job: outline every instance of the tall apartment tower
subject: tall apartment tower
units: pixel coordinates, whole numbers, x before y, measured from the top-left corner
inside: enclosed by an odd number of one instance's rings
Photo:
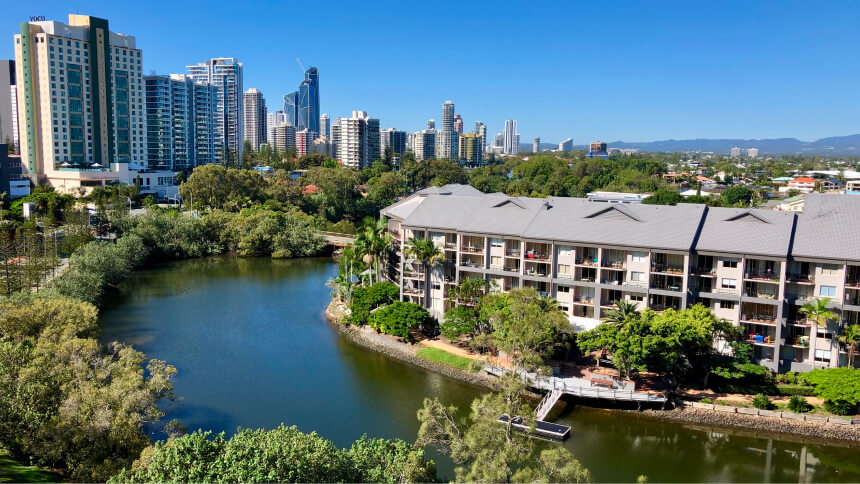
[[[319,129],[320,129],[319,133],[321,136],[330,137],[332,132],[330,131],[331,125],[330,119],[328,115],[324,113],[320,116],[319,121]]]
[[[286,122],[290,124],[294,127],[298,125],[298,111],[299,95],[298,91],[293,91],[293,92],[286,94],[283,99],[283,108],[286,118]]]
[[[186,67],[188,75],[198,82],[208,83],[214,85],[218,91],[217,109],[218,113],[216,128],[216,136],[220,138],[224,161],[232,160],[237,164],[241,159],[244,136],[243,65],[235,58],[213,58],[204,62]]]
[[[480,140],[480,136],[476,133],[472,132],[459,135],[459,159],[471,165],[476,165],[482,163],[482,156],[483,152]]]
[[[506,120],[504,134],[504,154],[516,154],[519,150],[519,136],[517,133],[517,120]]]
[[[314,152],[314,143],[319,135],[315,132],[306,129],[295,132],[295,140],[296,156],[302,156]]]
[[[0,60],[0,143],[8,144],[13,142],[17,146],[18,142],[17,137],[17,102],[13,100],[13,93],[15,93],[16,79],[15,60]]]
[[[573,150],[573,139],[571,138],[567,138],[559,144],[559,151],[565,152],[569,152]]]
[[[413,139],[414,147],[414,154],[417,161],[424,161],[436,158],[436,145],[437,131],[434,129],[427,129],[425,130],[414,133]]]
[[[251,88],[244,92],[244,97],[243,101],[244,109],[244,139],[249,141],[252,149],[259,150],[260,144],[266,142],[266,106],[264,97],[262,92],[255,88]]]
[[[457,114],[454,114],[454,120],[453,127],[455,132],[459,135],[463,133],[463,121],[461,115]]]
[[[320,116],[319,75],[317,67],[309,67],[305,72],[305,78],[299,86],[298,94],[297,113],[297,121],[296,126],[299,131],[304,129],[320,134]]]
[[[341,137],[341,122],[344,118],[336,117],[332,124],[331,131],[330,150],[332,159],[340,160],[340,155],[339,148]]]
[[[403,131],[399,131],[393,128],[390,128],[381,132],[382,139],[385,139],[385,147],[391,147],[392,153],[396,155],[406,153],[406,145],[407,133]],[[385,150],[381,143],[380,143],[383,154]]]
[[[533,141],[533,147],[532,152],[537,154],[540,150],[540,137],[536,137]]]
[[[108,182],[129,182],[129,163],[146,167],[147,155],[141,50],[136,49],[135,37],[111,32],[107,20],[83,15],[69,15],[69,22],[45,21],[22,23],[15,37],[17,104],[19,111],[20,141],[23,175],[45,180],[60,191],[102,185]]]
[[[435,119],[430,119],[427,121],[427,125],[426,129],[431,129],[435,130],[436,124],[436,123]]]
[[[215,162],[215,123],[217,104],[217,90],[211,84],[195,83],[190,77],[180,74],[144,76],[146,99],[146,133],[148,166],[175,170],[188,169],[198,165]]]
[[[338,158],[345,167],[360,169],[379,159],[380,153],[379,120],[369,117],[365,111],[353,111],[351,118],[339,118],[337,137]],[[333,142],[335,135],[333,129]]]
[[[481,148],[482,150],[485,148],[487,139],[486,136],[486,125],[479,121],[475,121],[475,132],[479,135],[480,139]]]
[[[272,135],[274,142],[273,147],[277,152],[282,153],[296,148],[296,132],[295,127],[288,123],[282,123],[272,129]]]
[[[455,107],[453,102],[449,100],[443,104],[442,111],[442,128],[437,137],[437,157],[442,158],[457,159],[457,152],[458,136],[454,126],[454,113]]]

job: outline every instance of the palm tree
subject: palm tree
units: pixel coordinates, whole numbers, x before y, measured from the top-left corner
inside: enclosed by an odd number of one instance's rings
[[[622,300],[615,301],[617,308],[607,311],[607,315],[602,319],[602,323],[621,325],[631,318],[638,317],[637,304]]]
[[[373,220],[368,217],[365,222],[364,226],[355,243],[355,247],[357,252],[363,255],[363,260],[371,270],[371,284],[373,280],[372,274],[376,273],[376,282],[381,281],[381,265],[385,255],[393,243],[393,239],[387,231],[387,222],[384,218],[374,222]]]
[[[429,271],[431,266],[445,262],[444,252],[430,239],[423,239],[411,238],[407,243],[405,251],[406,255],[412,257],[421,263],[424,268],[424,279],[425,295],[429,284]],[[426,308],[428,304],[428,298],[424,296],[424,302]]]
[[[828,308],[828,304],[831,299],[826,297],[824,298],[816,298],[813,302],[804,304],[799,311],[807,317],[807,319],[816,326],[821,325],[826,325],[827,321],[832,320],[837,321],[839,320],[839,316]]]
[[[857,345],[860,344],[860,324],[855,324],[853,325],[846,326],[843,332],[838,338],[839,342],[845,344],[848,354],[848,366],[852,368]]]

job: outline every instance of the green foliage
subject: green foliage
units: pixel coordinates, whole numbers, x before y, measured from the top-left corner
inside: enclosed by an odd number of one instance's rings
[[[179,186],[179,192],[186,204],[193,204],[194,208],[224,209],[230,211],[237,211],[243,207],[248,206],[254,201],[260,201],[265,182],[261,175],[254,171],[227,167],[217,164],[206,164],[195,167],[193,173]]]
[[[310,153],[300,156],[297,160],[297,168],[302,170],[305,169],[322,166],[329,158],[323,154],[315,153]]]
[[[28,466],[14,460],[10,457],[6,451],[0,448],[0,482],[26,482],[30,483],[37,482],[58,482],[61,480],[59,475],[53,472],[48,469],[44,469],[37,466]]]
[[[243,209],[239,213],[221,212],[213,212],[205,217],[212,233],[217,233],[219,243],[228,251],[245,256],[271,256],[275,258],[304,257],[318,254],[324,247],[324,240],[316,234],[313,219],[299,212],[281,212],[258,207]]]
[[[760,393],[754,396],[752,400],[752,404],[754,408],[765,410],[769,409],[772,405],[770,398],[766,394]]]
[[[445,312],[444,319],[440,326],[440,330],[441,334],[450,340],[455,341],[466,335],[471,335],[475,330],[477,319],[477,313],[476,308],[462,305],[453,307]]]
[[[462,357],[434,347],[425,347],[416,352],[417,355],[428,360],[457,368],[466,371],[470,371],[472,367],[472,359]]]
[[[700,399],[700,402],[706,404],[713,404],[715,399],[708,397]]]
[[[430,446],[448,454],[457,465],[455,482],[589,482],[591,477],[589,472],[566,448],[554,446],[543,451],[534,439],[513,429],[511,425],[501,425],[498,421],[499,416],[521,416],[525,425],[534,426],[533,409],[518,397],[525,388],[523,384],[514,374],[508,374],[500,380],[500,391],[486,394],[473,401],[468,420],[457,419],[458,408],[452,406],[446,407],[437,399],[425,399],[423,408],[418,411],[418,418],[421,424],[418,433],[417,445]]]
[[[396,301],[388,305],[377,309],[371,313],[368,319],[368,324],[376,330],[385,334],[393,335],[401,338],[410,339],[410,330],[418,328],[431,323],[431,318],[427,310],[417,304],[398,301]]]
[[[816,369],[804,374],[805,381],[815,387],[816,395],[824,399],[827,410],[839,415],[847,415],[853,413],[860,402],[860,370],[846,367],[838,368]]]
[[[663,189],[659,189],[653,194],[642,201],[643,204],[658,205],[676,205],[684,200],[684,199],[679,192],[669,189]]]
[[[746,187],[737,185],[731,187],[721,194],[720,199],[723,205],[729,207],[733,206],[740,207],[748,207],[753,195],[753,191]]]
[[[368,323],[370,311],[379,307],[390,304],[399,299],[399,287],[393,283],[387,282],[380,282],[368,286],[364,286],[355,288],[352,293],[352,303],[350,306],[351,313],[349,318],[351,323],[357,325],[363,325]]]
[[[199,218],[191,216],[187,213],[181,213],[175,210],[164,210],[155,208],[147,211],[143,214],[128,218],[124,223],[125,234],[121,239],[131,236],[139,237],[143,244],[148,250],[148,259],[158,261],[201,257],[221,252],[221,250],[216,241],[211,238],[206,229],[206,223]]]
[[[798,372],[787,372],[776,375],[775,379],[777,383],[795,385],[799,383],[798,378]]]
[[[359,473],[358,482],[386,483],[436,482],[435,462],[425,459],[423,450],[401,440],[372,439],[364,435],[347,451],[347,455]]]
[[[809,411],[810,407],[805,397],[800,395],[792,395],[789,400],[788,405],[789,410],[796,413],[803,413]]]
[[[794,396],[794,395],[801,396],[810,396],[815,394],[815,389],[811,386],[800,384],[780,384],[775,387],[779,395]]]
[[[144,427],[154,425],[163,415],[157,404],[164,398],[172,398],[171,378],[177,370],[158,360],[146,360],[144,355],[127,346],[116,344],[106,351],[97,341],[97,310],[93,305],[60,296],[39,293],[35,295],[23,294],[0,300],[0,444],[16,456],[30,456],[32,463],[67,470],[72,479],[82,481],[101,481],[129,464],[150,442]]]
[[[129,470],[124,470],[112,477],[109,482],[120,483],[177,482],[430,482],[435,480],[435,464],[424,459],[423,451],[405,442],[363,437],[348,450],[340,450],[331,442],[314,433],[304,434],[295,427],[281,426],[272,430],[241,430],[227,440],[223,434],[199,431],[163,442],[159,442],[145,450]]]

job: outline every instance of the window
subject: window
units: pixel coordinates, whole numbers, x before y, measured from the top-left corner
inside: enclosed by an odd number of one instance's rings
[[[820,338],[828,339],[832,339],[833,335],[827,327],[826,325],[817,325],[816,328],[817,336]]]
[[[631,272],[631,281],[640,282],[644,282],[645,280],[645,273],[643,272]]]
[[[819,294],[820,296],[829,297],[835,297],[836,295],[836,287],[834,286],[828,286],[822,285],[821,287],[820,285],[820,290]]]
[[[816,361],[825,362],[829,362],[831,358],[831,351],[827,350],[815,350],[815,359]]]
[[[735,289],[737,286],[737,281],[736,279],[726,278],[722,278],[721,285],[722,288]]]
[[[738,266],[738,260],[732,259],[725,259],[722,261],[723,267],[728,268],[737,268]]]
[[[640,302],[644,301],[644,296],[640,295],[629,295],[628,297],[631,302]]]
[[[572,256],[574,255],[574,251],[573,247],[569,246],[559,246],[558,249],[558,255],[561,256]]]
[[[645,263],[647,260],[647,253],[643,252],[633,252],[632,255],[632,262],[636,262]]]
[[[566,304],[559,304],[559,309],[565,312],[569,312],[569,306]]]
[[[719,301],[719,308],[722,309],[735,309],[737,303],[733,301],[728,301],[723,300]]]
[[[558,275],[561,276],[569,276],[571,273],[571,266],[569,265],[563,264],[559,264],[558,267]]]
[[[824,275],[828,275],[835,276],[839,274],[839,266],[834,264],[823,264],[821,267],[823,276]]]
[[[493,238],[489,240],[491,241],[490,242],[492,247],[503,247],[503,239]]]
[[[558,286],[557,288],[557,292],[562,293],[569,293],[570,291],[570,287],[568,286]]]
[[[491,266],[494,267],[502,267],[503,264],[501,256],[494,256],[492,257],[491,258]]]

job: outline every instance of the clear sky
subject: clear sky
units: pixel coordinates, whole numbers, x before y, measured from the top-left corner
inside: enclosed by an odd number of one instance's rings
[[[539,135],[545,143],[572,137],[577,144],[595,140],[649,141],[662,139],[795,137],[805,140],[860,132],[860,2],[788,1],[635,2],[559,1],[360,2],[322,1],[69,1],[5,0],[0,25],[0,39],[7,39],[0,57],[14,57],[12,36],[32,14],[63,21],[73,12],[107,18],[113,31],[135,35],[143,54],[145,72],[184,72],[184,66],[217,56],[238,57],[245,67],[244,87],[261,89],[271,110],[279,107],[283,94],[294,90],[303,77],[294,56],[320,69],[321,110],[334,118],[360,109],[381,120],[381,126],[410,131],[422,129],[428,118],[440,120],[442,102],[453,100],[469,131],[477,119],[487,123],[489,136],[502,130],[505,119],[517,119],[523,144]]]

